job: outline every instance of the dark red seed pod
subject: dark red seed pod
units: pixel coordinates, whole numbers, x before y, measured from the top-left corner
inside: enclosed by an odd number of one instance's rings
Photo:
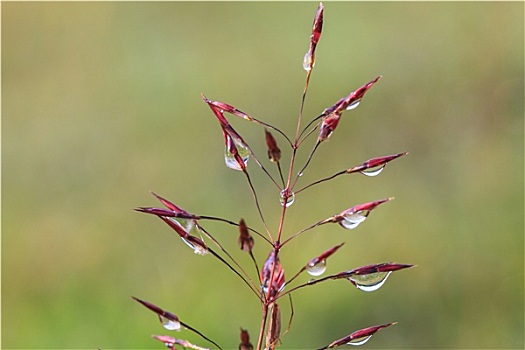
[[[240,338],[241,342],[239,345],[239,350],[253,350],[253,346],[250,342],[250,339],[248,331],[242,328],[241,327]]]
[[[238,242],[240,247],[242,251],[250,252],[253,248],[254,244],[254,240],[253,238],[250,234],[248,230],[248,228],[244,220],[245,219],[241,219],[239,223],[239,235]]]
[[[355,345],[359,345],[363,344],[370,339],[370,337],[380,330],[390,326],[396,324],[396,322],[392,322],[394,323],[389,323],[381,325],[365,328],[354,332],[347,336],[337,340],[326,346],[318,350],[321,350],[333,348],[346,344]]]
[[[279,162],[279,161],[281,157],[281,151],[278,146],[276,141],[272,134],[267,130],[265,130],[265,136],[266,142],[268,149],[268,156],[270,160],[270,161],[275,162]]]

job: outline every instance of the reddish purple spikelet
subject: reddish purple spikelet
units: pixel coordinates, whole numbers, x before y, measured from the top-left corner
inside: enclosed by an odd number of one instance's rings
[[[188,212],[169,201],[164,198],[153,192],[151,192],[159,201],[169,209],[174,212],[177,213],[191,215]]]
[[[346,216],[362,211],[368,211],[368,212],[374,209],[381,204],[390,201],[394,199],[394,197],[390,197],[383,199],[374,201],[361,204],[354,206],[342,212],[338,215],[335,217],[341,217],[341,219],[345,216]]]
[[[188,237],[189,237],[189,233],[177,222],[167,217],[163,216],[157,216],[172,228],[172,229],[176,231],[179,236],[184,239]]]
[[[323,118],[321,125],[320,130],[318,137],[318,142],[324,141],[328,139],[332,134],[336,128],[338,124],[341,117],[341,115],[337,113],[334,112],[327,116],[328,117]]]
[[[275,251],[271,251],[267,259],[261,272],[260,279],[262,287],[264,293],[270,295],[270,298],[274,298],[284,287],[285,281],[284,271],[277,255]]]
[[[213,110],[217,110],[220,112],[226,112],[234,115],[246,120],[254,120],[249,115],[241,111],[235,107],[226,103],[218,101],[211,101],[205,98],[205,102],[207,102]]]
[[[318,256],[312,259],[308,262],[307,266],[314,266],[320,262],[321,261],[325,260],[332,255],[341,247],[344,245],[344,242],[327,250]]]
[[[240,338],[241,342],[239,345],[239,350],[253,350],[253,346],[250,341],[250,337],[248,331],[242,328],[241,327]]]
[[[271,305],[270,321],[269,319],[268,331],[266,337],[266,345],[265,349],[274,350],[279,340],[281,331],[281,314],[279,304],[275,303]]]
[[[253,237],[249,234],[248,228],[244,220],[245,219],[241,219],[239,223],[239,235],[238,242],[241,249],[242,250],[246,252],[251,252],[254,246],[254,241]]]
[[[161,341],[169,350],[176,350],[175,345],[178,341],[177,339],[169,336],[163,335],[153,335],[152,337],[157,340]]]
[[[407,264],[401,264],[390,262],[391,263],[386,263],[374,264],[360,267],[347,272],[347,276],[356,275],[364,275],[383,272],[390,272],[412,267],[415,265]]]
[[[170,336],[162,335],[154,335],[153,338],[160,341],[164,343],[166,347],[170,350],[176,350],[175,345],[179,345],[185,349],[206,350],[211,350],[208,348],[204,348],[191,343],[189,341],[180,339],[174,338]]]
[[[408,152],[404,152],[396,154],[381,157],[373,158],[366,161],[360,165],[351,168],[346,171],[347,173],[360,172],[369,169],[384,166],[391,161],[400,157],[408,154]]]
[[[207,103],[210,108],[223,128],[227,127],[231,127],[229,123],[224,116],[222,111],[221,108],[215,105],[208,99],[203,95],[202,96],[203,100]]]
[[[304,57],[303,64],[303,68],[308,71],[312,71],[311,70],[315,64],[315,51],[316,47],[321,35],[323,22],[323,13],[324,7],[321,1],[320,3],[313,21],[312,33],[310,37],[310,41],[309,48],[307,52]]]
[[[176,218],[187,219],[191,219],[195,220],[199,219],[199,217],[195,215],[187,213],[178,213],[171,210],[162,208],[144,207],[140,207],[135,209],[137,211],[141,212],[158,216],[172,217]]]
[[[242,157],[240,156],[239,151],[235,142],[234,139],[235,136],[233,136],[227,132],[227,130],[223,128],[223,134],[225,139],[225,143],[226,147],[230,153],[231,153],[234,158],[237,165],[240,170],[245,171],[246,169],[246,164]]]
[[[381,325],[365,328],[354,332],[347,336],[337,340],[326,346],[318,350],[321,350],[333,348],[346,344],[360,345],[367,341],[370,337],[380,330],[395,324],[397,323],[395,322],[389,323]]]
[[[381,77],[380,75],[373,80],[362,86],[352,92],[346,97],[338,101],[335,106],[335,113],[341,113],[348,108],[358,102],[363,98],[365,94]]]
[[[161,323],[164,323],[164,320],[162,318],[172,322],[173,324],[174,329],[179,329],[180,327],[180,322],[178,317],[174,314],[170,312],[166,311],[155,305],[149,302],[145,301],[142,300],[135,297],[131,297],[133,299],[152,311],[158,316],[161,321]]]
[[[281,151],[278,146],[276,141],[272,134],[266,129],[265,132],[265,137],[268,150],[268,156],[270,160],[270,161],[275,162],[275,163],[280,161],[281,155]]]
[[[323,111],[323,117],[318,138],[318,142],[326,140],[331,136],[338,124],[342,114],[347,109],[353,109],[357,106],[365,94],[382,76],[378,76],[378,77],[354,91],[350,93],[347,97],[339,99],[335,104]]]

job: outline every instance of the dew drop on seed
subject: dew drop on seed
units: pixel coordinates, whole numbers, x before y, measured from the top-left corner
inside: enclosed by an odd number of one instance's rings
[[[327,266],[326,265],[326,260],[321,260],[316,263],[317,264],[312,265],[308,264],[306,267],[306,271],[312,276],[319,276],[323,274],[326,270]]]
[[[174,223],[178,224],[180,226],[188,233],[189,233],[195,228],[195,224],[193,220],[187,219],[178,218],[172,217],[167,217],[167,219],[168,219]]]
[[[228,147],[226,147],[225,150],[225,162],[227,167],[234,170],[242,170],[242,169],[236,160],[233,154],[229,151]],[[236,147],[239,155],[242,159],[244,163],[244,165],[247,165],[250,155],[248,148],[240,142],[234,141]]]
[[[208,254],[208,250],[205,247],[197,245],[186,239],[181,237],[181,238],[185,244],[189,246],[193,251],[195,254],[200,255],[204,255]]]
[[[303,59],[303,69],[307,71],[310,71],[312,67],[311,64],[311,56],[309,55],[310,51],[308,51],[305,55]]]
[[[361,101],[361,99],[357,99],[359,100],[356,100],[350,104],[346,107],[346,110],[350,110],[354,109],[358,107]]]
[[[168,330],[180,330],[181,328],[181,326],[180,322],[174,321],[160,315],[159,314],[159,318],[163,327]]]
[[[348,278],[357,288],[361,290],[366,292],[370,292],[375,291],[381,288],[386,281],[388,277],[393,271],[389,271],[387,272],[380,272],[363,275],[355,275]]]
[[[280,192],[280,203],[282,206],[289,207],[293,204],[295,199],[295,195],[292,191],[288,190],[285,189]],[[286,196],[286,201],[285,199]]]
[[[360,173],[367,176],[372,177],[379,175],[384,169],[386,165],[387,164],[384,164],[377,167],[361,171]]]
[[[369,335],[367,336],[354,339],[347,343],[348,345],[359,346],[365,344],[372,336],[373,335]]]
[[[345,228],[346,229],[352,229],[356,228],[360,224],[365,221],[369,213],[369,211],[363,210],[364,211],[359,211],[355,213],[344,216],[343,220],[339,222],[341,226]]]

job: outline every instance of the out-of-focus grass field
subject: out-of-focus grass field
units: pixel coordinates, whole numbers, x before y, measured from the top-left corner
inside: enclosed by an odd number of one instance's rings
[[[138,3],[2,3],[2,347],[6,349],[163,349],[150,335],[166,333],[153,314],[131,300],[131,295],[159,304],[227,348],[237,348],[239,327],[248,328],[255,342],[260,320],[258,301],[230,271],[210,257],[196,257],[161,220],[132,211],[139,206],[158,206],[151,189],[191,212],[239,220],[261,229],[244,175],[224,167],[222,134],[217,122],[199,95],[227,102],[293,135],[305,76],[302,67],[317,3]],[[409,150],[410,154],[390,164],[380,176],[372,178],[355,175],[338,178],[300,194],[288,213],[285,236],[358,203],[395,195],[396,200],[377,209],[361,227],[350,232],[329,224],[305,234],[282,250],[282,260],[289,278],[309,259],[343,240],[347,244],[329,262],[329,273],[386,261],[415,264],[419,267],[395,273],[377,293],[363,293],[345,281],[333,281],[299,291],[294,295],[294,321],[281,346],[288,349],[315,349],[365,326],[395,321],[400,323],[377,334],[365,348],[456,349],[522,349],[524,345],[524,143],[524,3],[382,3],[329,3],[325,3],[325,24],[305,109],[306,121],[379,74],[383,76],[355,111],[347,112],[329,142],[323,143],[301,181],[302,185],[375,157]],[[251,161],[249,167],[270,227],[276,231],[280,210],[277,190]],[[237,231],[228,225],[208,224],[207,228],[252,272],[249,258],[237,250]],[[229,118],[262,159],[266,161],[263,128],[243,121]],[[261,265],[269,251],[259,238],[254,251]],[[314,140],[301,147],[297,166],[303,164]],[[182,332],[174,335],[207,346],[192,333]],[[288,319],[289,303],[282,302],[284,328]],[[290,154],[280,138],[285,163]]]

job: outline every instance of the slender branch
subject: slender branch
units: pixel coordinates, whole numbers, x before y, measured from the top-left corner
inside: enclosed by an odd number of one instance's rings
[[[235,265],[242,273],[246,279],[253,287],[252,289],[255,291],[259,290],[258,289],[253,280],[249,275],[243,268],[231,255],[212,235],[201,226],[198,227],[205,233],[207,237],[215,243],[221,250]],[[253,259],[253,254],[252,257]]]
[[[273,238],[264,218],[258,199],[258,197],[250,177],[246,169],[242,171],[244,173],[246,177],[254,199],[260,218],[262,222],[271,241],[273,241]]]
[[[190,326],[189,325],[179,321],[180,324],[187,329],[192,331],[200,336],[204,339],[213,344],[220,350],[222,350],[222,349],[217,343],[212,340],[196,329]]]
[[[222,262],[224,264],[238,276],[242,279],[245,284],[257,295],[258,299],[261,299],[261,296],[258,290],[251,285],[245,278],[245,277],[240,274],[234,267],[223,258],[210,248],[208,246],[208,251],[216,258]]]
[[[210,216],[201,215],[197,218],[202,219],[211,220],[224,222],[237,227],[239,226],[239,224],[230,220],[212,216]],[[272,245],[271,241],[266,238],[263,234],[252,228],[248,227],[249,228],[247,229],[256,234],[266,241],[268,244]]]
[[[330,176],[316,181],[296,191],[295,194],[297,194],[304,190],[313,186],[321,183],[327,181],[344,174],[346,174],[349,172],[346,170],[344,170]]]
[[[331,216],[330,218],[320,221],[299,231],[285,240],[281,245],[282,248],[286,243],[287,243],[296,237],[305,232],[309,230],[324,224],[331,222],[333,222],[333,218]]]
[[[268,314],[268,305],[264,302],[263,307],[261,320],[261,324],[259,332],[258,340],[256,348],[257,350],[261,350],[265,331]]]

